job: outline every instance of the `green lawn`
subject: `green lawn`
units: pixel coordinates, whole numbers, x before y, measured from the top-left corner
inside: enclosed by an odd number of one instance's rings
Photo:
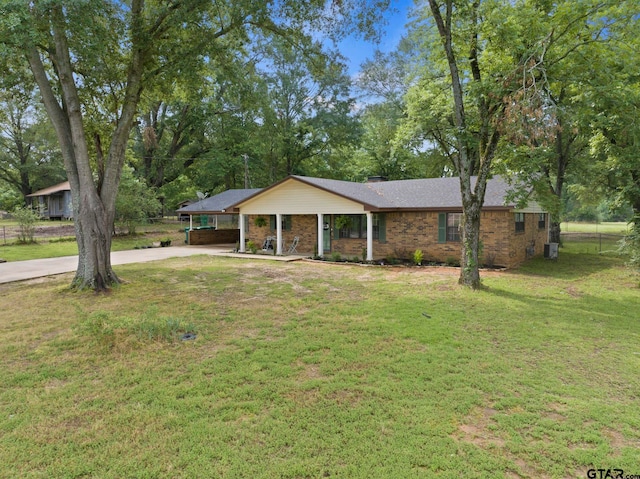
[[[484,272],[484,291],[472,292],[457,286],[457,270],[445,268],[414,269],[241,260],[213,257],[193,257],[116,268],[126,283],[107,295],[70,293],[66,288],[72,275],[0,286],[0,477],[191,478],[433,478],[585,478],[589,468],[621,468],[628,474],[640,474],[640,379],[639,276],[624,267],[618,258],[577,255],[565,246],[557,263],[537,259],[516,272]],[[186,332],[196,332],[195,341],[172,340]]]
[[[629,227],[628,223],[622,222],[612,222],[590,223],[566,222],[561,222],[561,231],[564,233],[592,233],[615,234],[627,234],[629,231]]]
[[[77,244],[74,237],[60,238],[38,238],[36,243],[28,244],[19,244],[12,242],[5,244],[0,243],[0,257],[8,261],[16,261],[66,256],[78,255]],[[185,237],[184,228],[177,224],[159,224],[155,225],[144,225],[139,228],[139,234],[131,236],[115,236],[112,243],[112,251],[117,251],[133,249],[140,246],[150,246],[155,242],[167,239],[171,239],[174,245],[183,245]]]

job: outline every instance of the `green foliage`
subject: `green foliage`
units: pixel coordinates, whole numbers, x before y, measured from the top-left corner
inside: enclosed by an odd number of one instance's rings
[[[413,260],[414,264],[419,266],[422,265],[423,260],[424,256],[423,255],[423,251],[420,249],[416,249],[413,254]]]
[[[350,228],[352,224],[352,221],[350,217],[346,215],[341,215],[336,217],[334,221],[334,225],[337,229],[341,229]]]
[[[34,243],[34,236],[37,223],[40,219],[40,215],[30,207],[18,207],[13,210],[12,215],[14,219],[18,222],[19,230],[18,242],[23,244]]]
[[[640,216],[637,216],[630,231],[623,239],[620,245],[620,249],[623,254],[628,256],[628,265],[640,271]]]
[[[258,250],[258,247],[256,243],[252,241],[248,241],[246,245],[247,249],[253,254],[256,254]]]
[[[116,224],[125,228],[130,236],[136,234],[136,226],[145,222],[150,218],[157,217],[162,206],[156,196],[155,191],[141,181],[134,177],[130,168],[124,168],[116,203]]]
[[[254,223],[256,227],[262,227],[266,226],[267,222],[267,221],[263,216],[259,216],[255,218]]]
[[[460,266],[460,262],[458,258],[451,256],[446,258],[445,263],[448,266],[452,267],[456,267]]]
[[[338,252],[333,252],[331,255],[331,260],[335,262],[339,262],[342,261],[342,255]]]

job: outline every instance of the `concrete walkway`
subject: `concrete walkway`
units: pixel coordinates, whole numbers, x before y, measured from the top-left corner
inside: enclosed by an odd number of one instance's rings
[[[154,248],[135,250],[118,251],[110,253],[112,266],[153,261],[177,257],[183,257],[204,254],[208,255],[233,257],[247,259],[257,259],[283,261],[293,261],[301,259],[303,255],[280,256],[253,254],[232,253],[233,245],[207,245],[203,246],[175,246],[163,248]],[[0,263],[0,283],[6,283],[65,273],[76,271],[78,264],[78,256],[72,256]]]

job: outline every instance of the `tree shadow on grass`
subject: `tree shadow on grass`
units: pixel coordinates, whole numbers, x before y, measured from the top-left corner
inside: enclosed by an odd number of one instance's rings
[[[578,253],[570,251],[561,251],[557,260],[551,260],[540,258],[535,258],[520,266],[520,267],[512,273],[516,274],[547,277],[562,280],[572,280],[580,278],[584,278],[614,267],[624,267],[624,259],[618,256],[613,257],[595,254],[590,254]]]

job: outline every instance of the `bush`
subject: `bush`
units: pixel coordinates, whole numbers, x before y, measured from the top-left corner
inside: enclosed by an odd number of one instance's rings
[[[460,266],[459,259],[449,256],[451,257],[447,257],[445,263],[448,266],[452,266],[456,267]]]
[[[418,249],[417,248],[413,254],[413,261],[415,265],[419,266],[422,264],[423,258],[423,254],[422,250]]]
[[[18,242],[23,244],[35,242],[34,238],[37,221],[39,220],[39,214],[29,207],[18,207],[14,209],[13,214],[14,219],[17,220],[19,227],[18,238]]]
[[[258,249],[257,245],[252,241],[248,241],[246,247],[247,245],[247,249],[253,254],[256,254]]]
[[[640,269],[640,216],[638,216],[632,225],[631,230],[620,242],[620,250],[622,254],[629,255],[628,265],[633,268]]]
[[[155,191],[147,187],[144,183],[133,176],[133,172],[128,168],[124,168],[116,200],[116,224],[126,229],[128,235],[135,235],[137,225],[146,222],[148,218],[157,216],[161,209],[161,205],[159,201],[156,197]]]
[[[333,252],[331,255],[331,257],[332,261],[336,262],[340,262],[342,259],[341,254],[338,252]]]

